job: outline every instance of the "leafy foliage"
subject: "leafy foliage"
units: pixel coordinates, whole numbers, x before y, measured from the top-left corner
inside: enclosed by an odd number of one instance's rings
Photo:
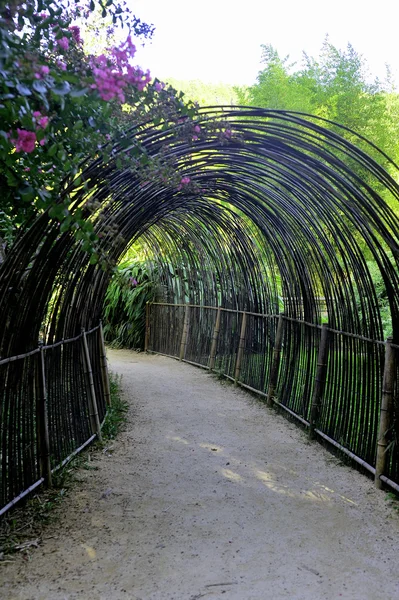
[[[117,269],[108,287],[105,299],[103,312],[104,320],[104,334],[107,343],[114,347],[138,348],[142,349],[144,345],[145,325],[145,313],[146,303],[155,300],[156,286],[144,262],[131,260],[121,264]]]
[[[326,39],[321,50],[320,55],[316,58],[304,54],[303,64],[299,66],[290,62],[289,56],[281,58],[276,50],[270,45],[264,45],[262,58],[266,68],[259,72],[257,84],[248,88],[237,89],[239,103],[262,107],[297,111],[319,116],[338,123],[356,131],[371,141],[395,160],[399,155],[399,97],[395,94],[389,70],[385,81],[369,81],[367,64],[363,57],[349,44],[345,50],[337,49]],[[332,128],[331,124],[326,123],[327,127]],[[385,166],[389,168],[388,161]]]
[[[9,0],[0,11],[0,237],[11,245],[20,226],[46,210],[50,218],[59,222],[61,232],[72,231],[87,252],[92,254],[92,264],[98,260],[97,240],[90,219],[83,217],[80,209],[72,209],[75,190],[88,185],[82,178],[82,162],[89,157],[107,162],[112,158],[115,143],[129,147],[120,166],[141,174],[147,181],[155,170],[142,147],[126,139],[126,130],[133,125],[152,119],[160,126],[178,122],[182,117],[188,121],[183,134],[191,136],[195,123],[188,127],[196,112],[192,103],[185,104],[182,94],[156,80],[152,81],[149,72],[133,65],[135,49],[130,32],[148,37],[153,29],[134,16],[125,5],[113,0],[76,3],[68,0],[60,4],[54,0]],[[129,34],[124,42],[106,49],[97,57],[85,53],[78,20],[85,19],[100,6],[102,18],[111,19],[112,25],[125,24]],[[181,176],[165,171],[180,182]]]

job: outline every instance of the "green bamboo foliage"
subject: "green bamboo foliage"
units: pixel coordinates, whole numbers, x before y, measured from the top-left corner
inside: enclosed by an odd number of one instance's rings
[[[111,346],[117,348],[131,348],[144,349],[145,324],[145,309],[146,303],[155,300],[156,286],[153,279],[144,262],[129,260],[118,266],[111,280],[106,293],[103,312],[105,341]]]

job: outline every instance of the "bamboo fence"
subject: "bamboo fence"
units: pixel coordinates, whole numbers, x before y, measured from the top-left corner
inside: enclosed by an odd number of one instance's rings
[[[385,342],[330,328],[327,324],[317,325],[280,315],[267,315],[207,306],[157,303],[147,305],[146,349],[150,352],[173,357],[223,375],[238,385],[260,395],[268,405],[281,408],[308,428],[310,438],[318,437],[336,448],[373,475],[377,488],[384,483],[399,492],[399,408],[398,397],[399,367],[396,355],[399,347],[389,339]]]
[[[41,484],[51,486],[53,473],[67,462],[96,438],[101,440],[101,427],[109,400],[109,382],[101,324],[70,339],[49,345],[43,345],[27,353],[0,360],[0,475],[0,516]]]

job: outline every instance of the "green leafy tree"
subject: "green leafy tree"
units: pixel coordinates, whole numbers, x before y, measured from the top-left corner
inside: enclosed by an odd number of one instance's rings
[[[237,90],[239,102],[255,106],[296,111],[312,114],[338,123],[351,129],[370,140],[395,160],[399,157],[399,121],[398,117],[399,103],[398,96],[394,92],[389,69],[385,81],[369,81],[367,64],[363,57],[349,44],[345,50],[338,50],[326,38],[318,58],[314,58],[304,54],[303,64],[299,66],[290,62],[289,57],[281,58],[276,50],[271,46],[263,46],[262,56],[265,68],[259,73],[257,83],[252,87]],[[385,165],[389,170],[389,165],[387,161]]]

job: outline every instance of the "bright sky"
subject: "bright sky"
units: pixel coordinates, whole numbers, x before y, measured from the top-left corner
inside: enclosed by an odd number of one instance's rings
[[[372,75],[383,79],[385,75],[385,64],[390,63],[399,87],[399,0],[393,0],[323,0],[244,0],[199,0],[192,2],[185,0],[128,0],[135,14],[144,21],[153,23],[156,27],[154,39],[138,52],[138,62],[142,67],[149,68],[153,76],[166,80],[168,76],[180,79],[200,79],[206,82],[222,82],[238,84],[250,84],[255,82],[257,73],[261,68],[261,44],[272,44],[283,58],[288,53],[292,59],[300,61],[303,50],[316,57],[327,33],[333,45],[343,50],[350,41],[355,50],[366,58]]]

